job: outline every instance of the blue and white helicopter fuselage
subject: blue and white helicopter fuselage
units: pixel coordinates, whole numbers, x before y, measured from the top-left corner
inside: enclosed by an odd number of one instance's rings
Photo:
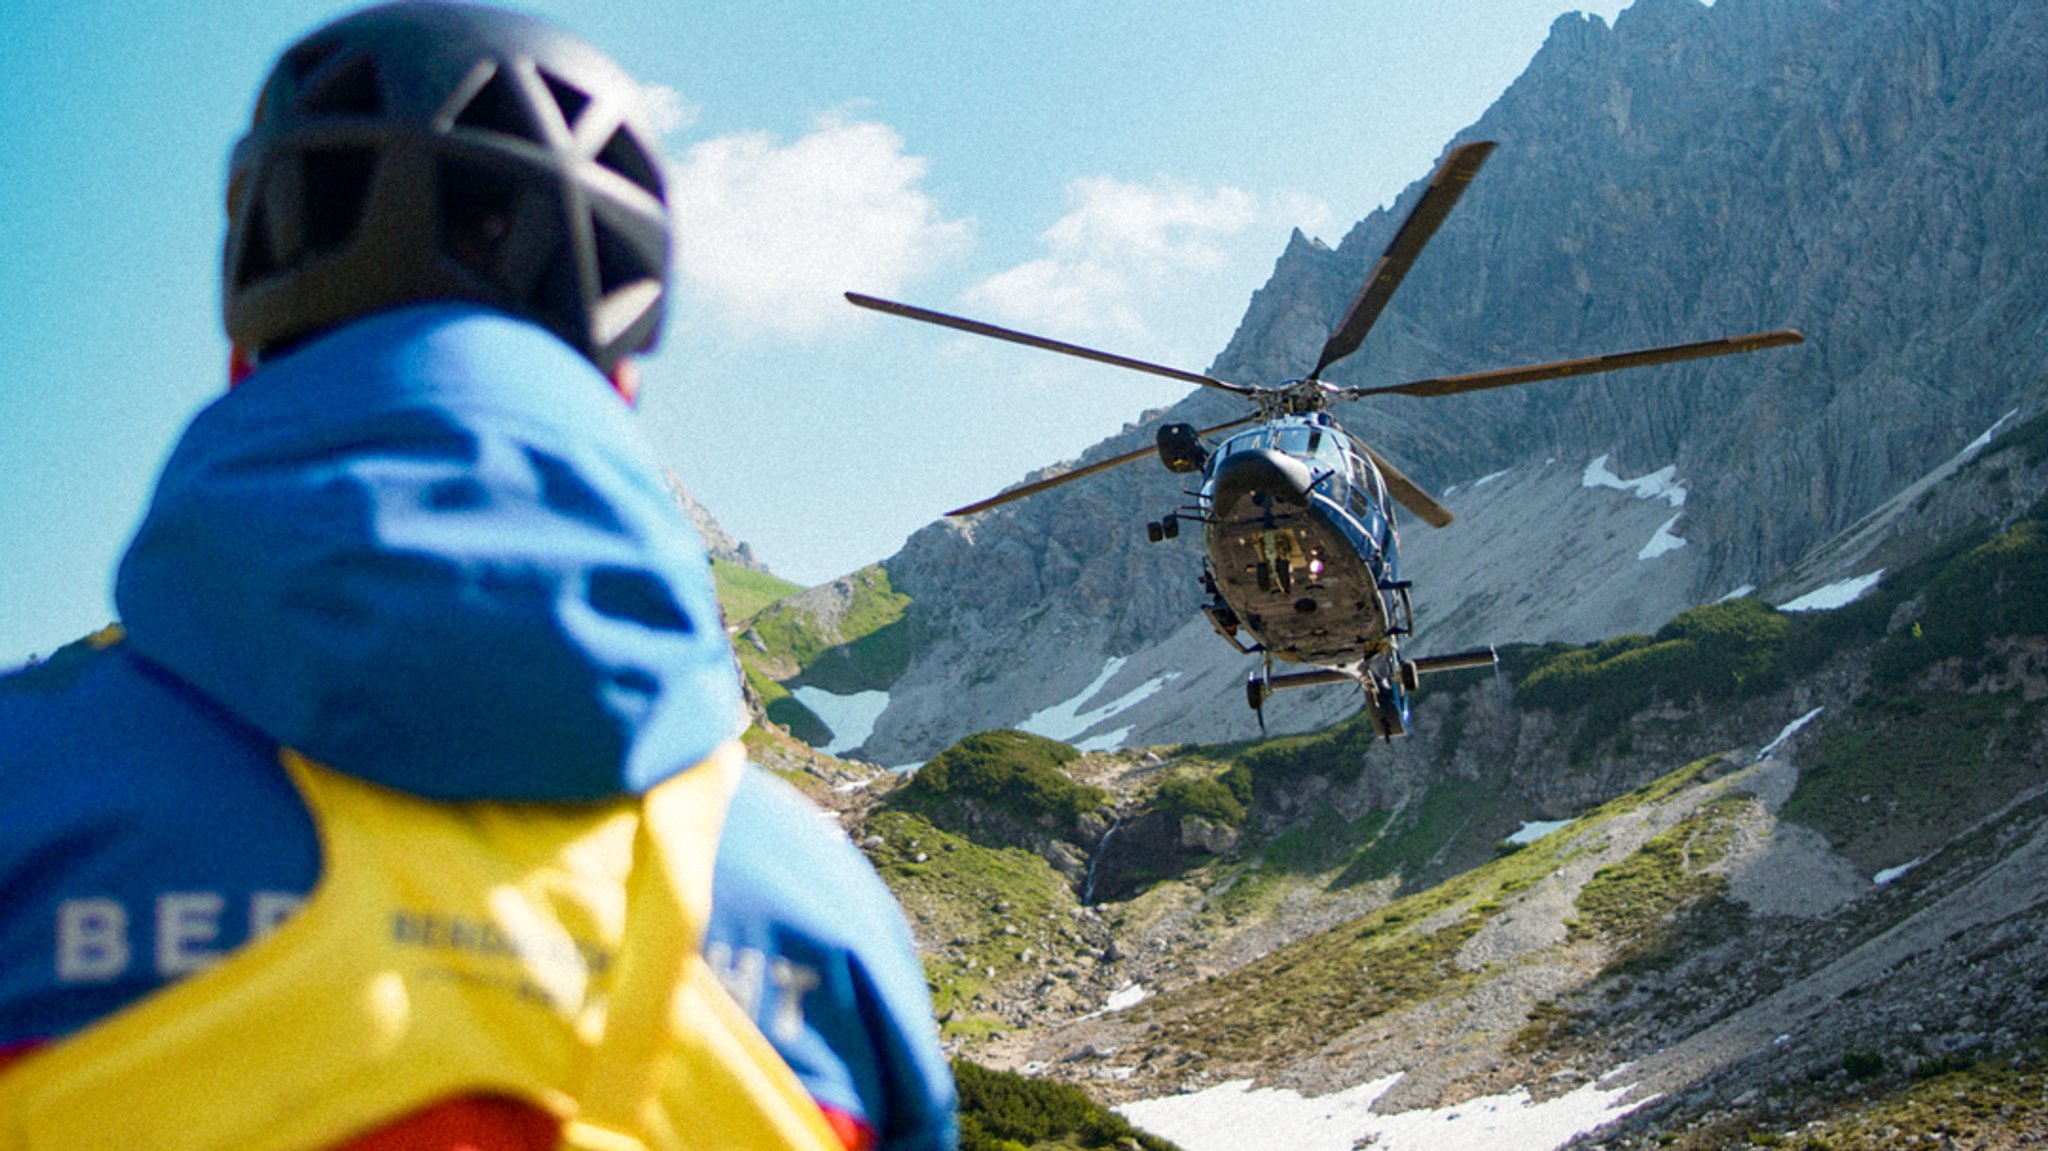
[[[1344,682],[1360,683],[1377,726],[1387,736],[1403,734],[1407,721],[1407,692],[1419,670],[1399,657],[1399,640],[1413,628],[1408,586],[1399,576],[1399,533],[1384,477],[1369,454],[1324,411],[1278,416],[1223,441],[1214,452],[1172,446],[1192,444],[1191,428],[1161,432],[1160,450],[1170,469],[1202,474],[1195,505],[1155,525],[1155,539],[1177,534],[1173,521],[1186,518],[1203,524],[1205,614],[1216,631],[1241,652],[1266,655],[1266,672],[1250,677],[1246,695],[1255,708],[1280,688]],[[1309,665],[1316,670],[1275,675],[1270,666],[1274,660]]]

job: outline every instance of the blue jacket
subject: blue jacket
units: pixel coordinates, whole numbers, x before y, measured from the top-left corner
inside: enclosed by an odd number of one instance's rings
[[[290,910],[321,870],[312,823],[275,757],[281,744],[351,774],[427,797],[452,799],[581,800],[641,792],[735,736],[744,724],[736,676],[697,537],[668,493],[627,409],[586,361],[541,329],[468,305],[431,305],[385,314],[331,334],[268,366],[199,414],[166,464],[149,511],[121,565],[115,592],[127,639],[102,651],[79,646],[0,682],[0,1047],[69,1034],[230,950]],[[864,859],[805,799],[754,769],[736,794],[719,850],[707,952],[815,1097],[873,1126],[885,1151],[952,1146],[953,1083],[936,1042],[927,993],[899,909]]]

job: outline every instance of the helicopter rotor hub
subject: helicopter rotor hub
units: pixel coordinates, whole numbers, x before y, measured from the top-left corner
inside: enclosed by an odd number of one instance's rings
[[[1337,389],[1319,379],[1298,379],[1289,381],[1276,388],[1263,389],[1255,397],[1261,409],[1261,418],[1268,420],[1289,416],[1307,415],[1325,411],[1337,396]]]

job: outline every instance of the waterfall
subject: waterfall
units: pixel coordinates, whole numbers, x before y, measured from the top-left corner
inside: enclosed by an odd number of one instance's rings
[[[1093,905],[1098,867],[1111,837],[1115,834],[1121,824],[1121,815],[1115,817],[1091,853],[1082,894],[1082,905]]]

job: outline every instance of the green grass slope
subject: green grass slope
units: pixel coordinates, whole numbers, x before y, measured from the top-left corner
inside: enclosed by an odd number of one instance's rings
[[[788,688],[802,684],[838,694],[887,689],[908,665],[910,636],[903,615],[910,598],[894,591],[883,568],[873,565],[845,578],[843,599],[821,594],[782,596],[752,615],[736,644],[742,668],[771,721],[787,727],[797,738],[816,745],[829,742],[832,734],[820,719],[797,701]]]
[[[803,590],[802,586],[769,573],[751,569],[715,558],[711,562],[715,591],[728,628],[744,628],[764,609],[787,596]]]

